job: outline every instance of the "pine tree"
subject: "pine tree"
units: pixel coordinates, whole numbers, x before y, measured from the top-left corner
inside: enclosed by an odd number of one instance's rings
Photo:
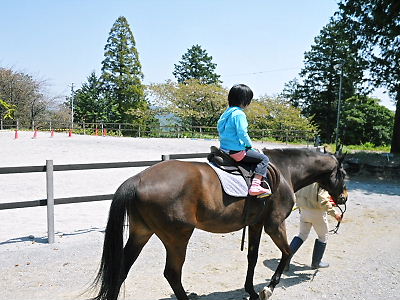
[[[106,99],[108,99],[111,110],[110,121],[117,122],[129,122],[133,121],[132,115],[127,113],[129,109],[135,109],[139,107],[148,107],[143,105],[145,103],[144,88],[142,84],[143,74],[141,70],[141,65],[134,37],[129,25],[125,17],[121,16],[116,21],[111,28],[104,53],[105,58],[102,62],[102,72],[101,79]]]
[[[206,51],[202,49],[200,45],[194,45],[182,56],[182,60],[178,64],[174,64],[174,69],[173,74],[179,83],[184,83],[188,80],[193,79],[199,80],[203,84],[217,84],[221,83],[220,79],[219,81],[220,75],[215,74],[216,64],[212,62],[212,56],[209,56]]]
[[[83,84],[81,88],[76,91],[74,97],[74,119],[78,121],[82,121],[91,123],[94,122],[108,122],[109,115],[107,102],[105,100],[101,91],[101,85],[99,79],[93,71],[87,79],[87,82]]]
[[[354,43],[355,38],[351,32],[347,31],[343,23],[332,18],[329,23],[323,28],[315,39],[310,51],[305,52],[304,64],[306,64],[299,74],[300,80],[295,79],[286,84],[283,94],[294,106],[302,108],[303,114],[307,117],[311,117],[313,121],[319,128],[322,138],[327,142],[332,142],[334,135],[336,125],[338,102],[340,76],[342,75],[342,95],[341,100],[343,101],[357,93],[365,94],[369,91],[363,84],[363,72],[366,67],[366,63],[358,54],[358,44]]]

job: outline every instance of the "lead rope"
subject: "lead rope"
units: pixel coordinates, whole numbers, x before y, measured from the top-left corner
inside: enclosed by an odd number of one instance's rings
[[[338,231],[341,223],[341,221],[338,221],[338,222],[334,229],[333,229],[328,232],[332,232],[333,234],[337,234]],[[347,208],[346,203],[344,203],[344,207],[343,211],[342,208],[338,205],[335,206],[338,207],[341,212],[341,219],[343,219],[344,214]]]

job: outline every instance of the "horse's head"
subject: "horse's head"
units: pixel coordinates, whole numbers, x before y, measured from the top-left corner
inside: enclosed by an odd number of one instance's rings
[[[343,167],[343,162],[346,154],[342,154],[341,151],[334,154],[335,155],[331,154],[332,158],[334,161],[334,166],[329,174],[323,178],[319,182],[320,186],[329,192],[329,193],[334,199],[337,204],[345,204],[347,200],[348,196],[347,189],[345,183],[346,172]]]

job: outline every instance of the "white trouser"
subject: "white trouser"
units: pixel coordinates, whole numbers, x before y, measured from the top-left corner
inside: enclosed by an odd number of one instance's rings
[[[300,208],[300,226],[299,233],[298,237],[305,241],[310,233],[311,227],[313,227],[318,236],[318,240],[323,243],[326,243],[328,235],[328,230],[327,213],[319,209]]]

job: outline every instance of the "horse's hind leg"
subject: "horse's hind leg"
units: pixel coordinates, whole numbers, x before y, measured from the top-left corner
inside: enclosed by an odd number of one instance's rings
[[[193,232],[193,229],[188,229],[180,231],[179,230],[175,231],[173,236],[166,237],[162,236],[159,236],[163,243],[166,249],[167,254],[166,259],[166,263],[164,271],[164,277],[166,278],[174,292],[177,299],[180,300],[187,300],[189,299],[182,285],[181,279],[182,275],[182,267],[185,260],[186,253],[188,242]]]
[[[141,230],[136,226],[132,228],[127,241],[124,248],[123,270],[121,276],[119,283],[118,290],[119,290],[122,284],[126,278],[128,274],[131,267],[138,257],[146,243],[147,243],[153,233],[145,230]]]

